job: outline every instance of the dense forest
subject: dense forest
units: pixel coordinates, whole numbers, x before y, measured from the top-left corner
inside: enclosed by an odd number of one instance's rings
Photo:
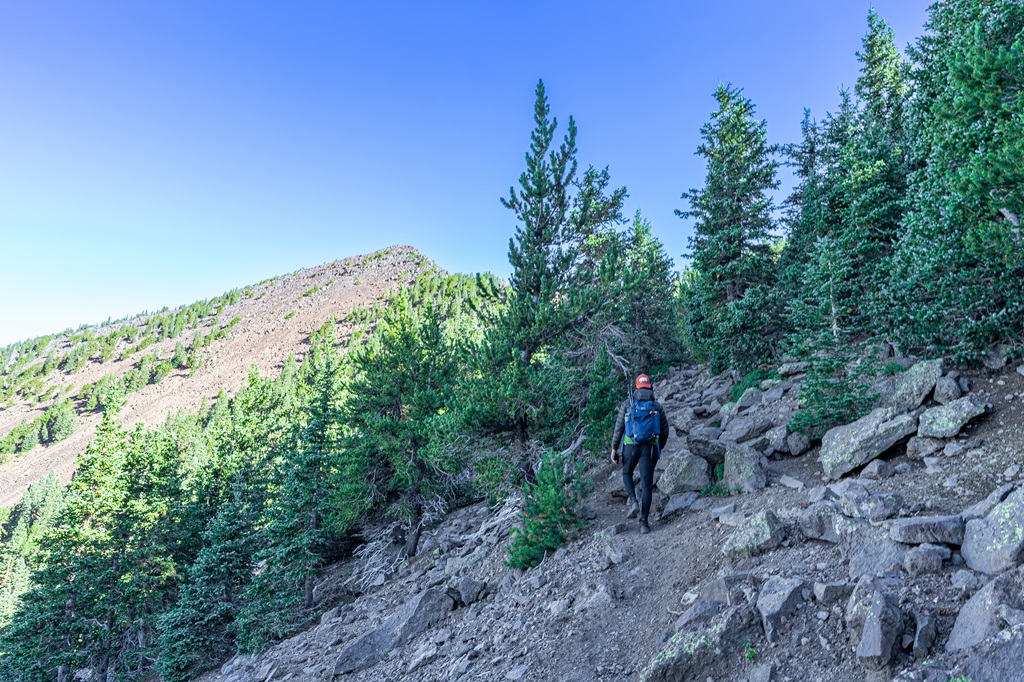
[[[344,589],[357,592],[417,551],[421,533],[450,510],[471,501],[524,494],[522,523],[506,553],[509,567],[533,566],[577,529],[586,464],[601,456],[629,377],[640,371],[654,373],[690,358],[758,380],[787,358],[808,362],[808,380],[792,427],[813,437],[867,409],[876,375],[899,370],[897,355],[946,356],[966,365],[1020,352],[1024,315],[1021,178],[1024,135],[1024,8],[1017,0],[941,0],[931,8],[926,32],[903,58],[885,21],[872,11],[860,51],[860,79],[824,117],[804,112],[801,140],[786,145],[770,142],[767,127],[739,86],[719,86],[698,152],[708,162],[705,185],[683,192],[679,215],[696,223],[687,266],[679,275],[643,215],[623,216],[626,189],[613,183],[609,168],[578,168],[575,120],[559,125],[539,82],[526,167],[502,202],[518,221],[509,245],[510,281],[428,271],[382,304],[354,315],[361,331],[342,343],[333,320],[312,334],[307,358],[287,361],[275,378],[253,373],[236,396],[221,395],[198,414],[177,413],[156,429],[125,427],[118,417],[131,381],[89,388],[104,419],[67,487],[52,476],[34,485],[19,505],[0,516],[0,680],[66,680],[86,668],[98,679],[187,681],[237,651],[254,652],[309,625],[318,614],[317,579],[338,559],[355,556],[360,566]],[[43,418],[0,440],[0,458],[66,435],[75,427],[75,407],[61,395],[46,395],[53,405]],[[35,341],[0,353],[6,401],[14,391],[38,396],[38,375],[83,361],[69,356],[25,375],[49,340]],[[131,339],[131,352],[141,352],[148,333],[172,337],[206,309],[173,316]],[[171,359],[155,359],[135,381],[157,381],[161,362],[187,368],[199,356],[184,346]],[[793,167],[799,185],[783,202],[775,199],[781,165]],[[116,353],[120,332],[115,340],[90,336],[84,353]]]

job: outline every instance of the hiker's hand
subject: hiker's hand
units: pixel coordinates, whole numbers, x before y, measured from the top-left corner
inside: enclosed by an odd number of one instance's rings
[[[611,459],[612,463],[617,464],[618,464],[619,460],[619,455],[618,450],[613,448],[611,451]]]

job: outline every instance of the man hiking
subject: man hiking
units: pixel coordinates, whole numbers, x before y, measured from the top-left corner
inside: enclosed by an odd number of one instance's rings
[[[650,531],[648,520],[652,499],[654,469],[661,450],[667,442],[669,425],[664,409],[654,398],[652,382],[646,374],[640,374],[635,381],[636,389],[620,408],[612,440],[611,461],[617,464],[621,461],[624,486],[628,497],[629,511],[626,518],[634,518],[640,513],[640,533],[645,534]],[[639,463],[642,488],[641,505],[637,501],[632,474]],[[619,449],[621,443],[622,449],[621,459]]]

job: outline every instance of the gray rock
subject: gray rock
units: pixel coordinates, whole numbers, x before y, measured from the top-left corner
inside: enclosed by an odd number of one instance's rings
[[[881,480],[889,478],[894,474],[893,466],[881,459],[875,459],[863,468],[861,472],[861,477],[870,480]]]
[[[967,522],[961,553],[968,566],[977,571],[990,575],[994,575],[1013,567],[1020,561],[1021,553],[1024,548],[1024,489],[1017,489],[994,507],[984,519],[973,519]]]
[[[843,546],[849,558],[848,572],[851,579],[858,579],[865,576],[871,577],[879,575],[893,568],[903,568],[904,558],[909,546],[893,542],[885,531],[874,527],[863,521],[856,522],[850,521],[850,531],[845,533]]]
[[[726,448],[723,484],[730,490],[740,490],[744,492],[756,492],[765,488],[767,483],[766,475],[761,465],[761,454],[746,445],[728,443]]]
[[[999,615],[1000,607],[1007,606],[1013,609],[1024,609],[1024,566],[1011,571],[1007,572],[992,580],[982,588],[962,606],[946,645],[946,651],[955,651],[975,646],[983,640],[996,634],[1005,626]]]
[[[761,400],[762,404],[767,406],[775,403],[782,399],[788,387],[784,385],[776,385],[764,392]]]
[[[507,671],[504,677],[505,679],[515,681],[523,679],[526,674],[529,671],[530,663],[522,663]]]
[[[986,517],[997,505],[1001,503],[1013,492],[1017,489],[1017,485],[1013,483],[1008,483],[1001,486],[988,495],[985,499],[967,507],[961,514],[962,518],[967,521]]]
[[[934,392],[934,398],[939,404],[946,405],[960,398],[962,393],[958,384],[953,378],[946,376],[939,379],[936,384]]]
[[[895,413],[909,412],[920,406],[932,391],[941,375],[943,361],[938,359],[917,363],[904,372],[891,378],[891,386],[887,386],[875,407],[882,408],[892,408]]]
[[[847,606],[846,617],[851,643],[855,646],[858,661],[866,670],[877,671],[884,669],[891,661],[895,655],[898,642],[903,630],[903,620],[896,599],[885,591],[881,584],[870,578],[863,578],[856,586]]]
[[[710,518],[717,520],[723,516],[729,514],[731,514],[736,511],[736,507],[735,503],[729,503],[718,507],[714,507],[709,510],[709,514]]]
[[[917,577],[927,574],[933,574],[941,571],[943,561],[950,558],[952,553],[948,547],[930,544],[922,544],[907,551],[904,558],[904,568],[910,576]]]
[[[844,489],[840,500],[846,515],[855,518],[863,518],[874,523],[896,516],[903,503],[902,496],[897,493],[879,493],[868,490],[865,486],[855,482],[850,482]]]
[[[798,517],[798,523],[802,533],[805,537],[833,543],[839,543],[841,539],[836,528],[836,521],[842,517],[840,505],[833,501],[822,501],[814,504],[802,511]]]
[[[750,557],[772,550],[780,546],[785,537],[785,532],[781,523],[772,511],[764,510],[748,518],[728,539],[722,549],[723,554],[735,558]]]
[[[705,680],[713,673],[717,676],[722,664],[722,652],[738,650],[743,642],[754,641],[760,633],[760,619],[756,609],[748,605],[727,608],[701,627],[683,629],[671,637],[641,673],[640,678],[646,682],[676,682],[680,680]]]
[[[980,575],[968,569],[959,569],[951,578],[951,587],[959,592],[972,594],[984,585],[984,580]]]
[[[682,433],[688,433],[693,427],[697,421],[693,409],[689,407],[685,407],[677,410],[668,415],[669,422],[676,431]]]
[[[950,403],[950,404],[929,409],[921,415],[919,424],[918,435],[922,437],[949,438],[955,437],[969,421],[985,412],[985,405],[977,401],[971,396],[966,396]]]
[[[700,491],[707,487],[711,482],[708,462],[704,459],[680,450],[673,456],[667,459],[666,467],[658,481],[657,486],[660,491],[669,495],[686,492]]]
[[[741,410],[752,407],[761,403],[762,401],[763,392],[758,387],[750,387],[745,391],[736,403],[738,409]]]
[[[715,616],[721,611],[723,604],[719,602],[705,599],[698,599],[676,620],[674,627],[677,632],[692,624],[706,622]]]
[[[811,504],[826,500],[837,499],[838,497],[832,490],[825,486],[817,486],[808,491],[808,503]]]
[[[1024,626],[1002,632],[999,637],[983,642],[964,652],[957,669],[960,679],[972,682],[1004,682],[1020,679],[1021,672],[1024,668]]]
[[[805,362],[790,362],[782,365],[777,369],[777,373],[781,376],[785,377],[799,374],[807,370],[809,363]]]
[[[475,579],[469,576],[464,576],[459,580],[458,587],[459,597],[463,604],[470,605],[476,602],[483,596],[487,589],[487,583],[483,581]]]
[[[890,536],[894,541],[906,544],[921,544],[925,543],[959,545],[963,542],[965,526],[962,518],[957,514],[947,516],[932,516],[895,519],[890,528]]]
[[[791,433],[787,438],[787,444],[789,449],[789,453],[794,456],[798,456],[803,454],[809,450],[811,446],[811,442],[810,438],[803,434],[797,433]]]
[[[776,679],[776,665],[770,662],[752,668],[748,678],[748,682],[774,682]]]
[[[1018,366],[1016,370],[1019,375],[1024,376],[1024,364],[1023,364],[1019,366]]]
[[[695,492],[686,492],[672,495],[661,512],[661,520],[666,521],[676,516],[691,507],[694,502],[699,498],[699,493]]]
[[[431,588],[420,593],[409,600],[382,624],[343,649],[335,665],[335,674],[340,675],[359,671],[375,665],[379,661],[391,650],[406,643],[421,632],[441,621],[450,613],[454,605],[452,599],[444,592]]]
[[[966,450],[966,446],[956,441],[953,441],[946,444],[943,449],[943,455],[948,458],[952,458],[960,455]]]
[[[930,615],[919,612],[914,612],[913,615],[915,623],[915,632],[912,650],[914,657],[919,660],[924,659],[928,654],[934,642],[936,634],[936,626],[935,619]]]
[[[791,618],[803,600],[802,592],[805,585],[804,581],[796,578],[783,578],[776,576],[772,576],[763,585],[756,604],[757,608],[761,615],[766,637],[770,642],[777,642],[779,638],[779,628],[787,620]]]
[[[708,581],[700,589],[699,598],[729,606],[735,606],[747,602],[754,601],[759,590],[760,584],[756,577],[748,573],[730,573]]]
[[[767,456],[777,452],[782,453],[789,453],[789,447],[787,439],[789,432],[787,425],[781,425],[770,429],[765,433],[766,446],[763,451]]]
[[[932,438],[922,438],[914,435],[908,442],[906,448],[906,453],[909,458],[914,459],[922,459],[942,450],[945,444],[943,440]]]
[[[706,460],[712,468],[719,464],[724,463],[726,451],[725,444],[718,441],[718,434],[712,438],[703,428],[697,430],[691,431],[687,438],[687,445],[691,453]]]
[[[850,424],[833,428],[827,432],[823,438],[820,454],[824,472],[830,479],[835,479],[876,458],[905,437],[913,434],[917,429],[918,418],[909,414],[895,414],[889,409],[881,408],[873,411],[864,417]]]
[[[785,474],[780,477],[779,484],[794,490],[804,490],[806,486],[802,481]]]
[[[616,542],[609,542],[604,549],[604,554],[612,564],[617,565],[624,563],[630,556],[629,550],[624,546]]]
[[[772,422],[768,419],[757,417],[738,417],[731,420],[721,437],[722,441],[731,441],[736,443],[740,443],[748,441],[758,437],[765,433],[772,428]]]
[[[997,344],[990,349],[983,359],[983,363],[988,369],[997,370],[1001,369],[1006,366],[1011,348],[1005,344]]]
[[[821,605],[828,606],[848,600],[853,590],[854,585],[849,583],[824,583],[816,582],[813,587],[813,591],[815,598]]]

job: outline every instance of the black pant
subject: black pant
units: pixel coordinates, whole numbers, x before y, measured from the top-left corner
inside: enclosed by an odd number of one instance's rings
[[[651,444],[641,445],[630,445],[623,445],[622,452],[622,471],[624,486],[629,499],[636,500],[636,493],[633,481],[633,473],[639,463],[642,494],[640,503],[641,509],[641,521],[647,523],[651,506],[654,472],[656,460],[656,445]]]

